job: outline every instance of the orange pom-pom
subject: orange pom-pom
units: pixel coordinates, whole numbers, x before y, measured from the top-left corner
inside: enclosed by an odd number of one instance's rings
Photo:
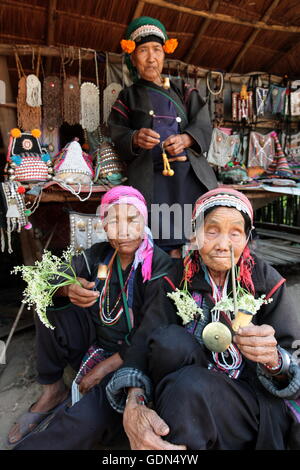
[[[10,133],[13,138],[19,138],[21,135],[21,130],[17,128],[12,128],[14,129],[11,129]]]
[[[31,135],[36,138],[37,138],[37,139],[41,137],[41,131],[38,129],[34,129],[31,131]]]
[[[124,39],[120,42],[123,52],[130,54],[134,51],[136,46],[135,41],[131,40],[126,40]]]
[[[174,52],[178,45],[178,40],[174,38],[172,39],[168,39],[165,43],[163,47],[163,48],[165,52],[170,54]]]
[[[23,194],[27,191],[26,190],[24,186],[19,186],[17,190],[17,191],[19,194]]]

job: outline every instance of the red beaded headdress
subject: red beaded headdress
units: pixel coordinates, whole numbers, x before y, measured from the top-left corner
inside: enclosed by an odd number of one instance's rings
[[[195,204],[192,217],[192,222],[195,227],[196,220],[202,215],[204,217],[206,211],[213,207],[219,207],[221,206],[232,207],[245,214],[249,219],[252,227],[253,221],[253,208],[248,198],[241,192],[228,188],[217,188],[206,193],[199,198],[198,199]],[[238,262],[238,265],[240,269],[238,281],[241,281],[245,288],[254,294],[254,287],[251,275],[254,263],[247,243]],[[185,268],[184,273],[184,280],[189,282],[194,275],[199,269],[199,251],[190,251],[184,260],[184,264]]]

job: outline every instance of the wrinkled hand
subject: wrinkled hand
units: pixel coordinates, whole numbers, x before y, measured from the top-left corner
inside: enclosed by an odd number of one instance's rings
[[[176,135],[172,135],[167,138],[164,142],[164,147],[167,152],[172,156],[175,156],[183,152],[185,148],[192,146],[193,142],[194,142],[192,138],[187,134],[178,134]]]
[[[138,147],[149,150],[151,149],[160,143],[160,135],[156,132],[151,129],[147,128],[142,128],[136,132],[135,133],[133,137],[133,146]]]
[[[92,306],[95,302],[99,296],[99,292],[90,290],[95,286],[95,282],[90,282],[85,279],[77,277],[77,279],[81,284],[81,286],[74,284],[69,285],[66,290],[66,294],[70,299],[73,304],[84,308]]]
[[[82,395],[83,394],[87,393],[90,389],[96,385],[103,379],[106,374],[103,370],[102,364],[100,363],[84,376],[80,383],[79,387],[79,391]]]
[[[166,436],[170,431],[168,426],[158,415],[155,411],[150,409],[144,405],[131,405],[129,401],[124,412],[123,423],[125,431],[129,439],[131,448],[133,450],[185,450],[187,446],[181,445],[174,445],[162,439],[161,436]]]
[[[247,326],[239,329],[237,334],[233,338],[233,340],[246,358],[255,362],[265,364],[273,368],[277,364],[278,356],[278,352],[276,347],[277,343],[275,336],[275,330],[269,325],[264,325],[258,326],[251,323]]]

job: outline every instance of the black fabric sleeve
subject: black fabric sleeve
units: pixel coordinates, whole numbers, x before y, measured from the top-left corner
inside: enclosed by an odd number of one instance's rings
[[[188,115],[189,124],[184,130],[183,132],[188,134],[194,139],[195,143],[191,148],[200,154],[208,151],[210,145],[212,133],[212,127],[207,105],[202,98],[197,90],[194,89],[190,94],[186,104]]]
[[[115,104],[112,109],[108,120],[108,124],[110,135],[120,158],[126,162],[129,162],[140,156],[145,152],[141,149],[137,149],[133,148],[132,140],[135,129],[131,128],[130,115],[130,109],[127,100],[127,92],[126,89],[121,91]]]
[[[277,288],[271,297],[273,301],[268,304],[263,306],[257,314],[257,324],[261,325],[266,324],[271,325],[275,331],[275,337],[279,346],[285,350],[290,354],[291,360],[288,375],[285,381],[279,380],[275,377],[270,376],[266,370],[258,364],[257,367],[257,374],[260,381],[265,388],[272,394],[281,398],[290,399],[295,399],[300,397],[300,370],[298,362],[292,355],[296,352],[295,348],[300,337],[300,318],[295,304],[290,296],[284,283]],[[265,264],[263,268],[267,286],[266,295],[281,282],[282,278],[276,270],[269,265]]]
[[[139,272],[137,275],[137,282],[143,292],[141,295],[142,299],[138,315],[141,320],[138,326],[132,329],[130,333],[126,338],[126,342],[122,345],[119,351],[120,356],[124,360],[128,348],[131,347],[132,339],[136,333],[141,328],[140,323],[143,323],[144,319],[149,308],[154,301],[155,303],[155,298],[163,277],[168,275],[168,274],[173,268],[173,263],[170,257],[165,252],[155,245],[154,244],[154,249],[152,265],[152,276],[150,281],[147,281],[144,286],[141,273],[141,268],[139,268]]]
[[[125,355],[123,367],[134,368],[146,373],[147,373],[148,338],[150,333],[158,327],[162,325],[175,324],[180,324],[181,322],[179,316],[177,316],[174,303],[171,299],[167,297],[167,292],[173,292],[174,289],[164,277],[148,285],[143,308],[144,317],[141,325],[133,337],[132,342]]]
[[[284,282],[271,296],[272,300],[269,304],[263,305],[257,315],[257,324],[267,324],[272,326],[275,331],[275,337],[279,345],[288,351],[293,353],[293,342],[300,338],[300,318],[295,304],[288,292]],[[277,285],[281,282],[282,276],[272,267],[264,262],[263,271],[263,275],[266,280],[266,295]]]

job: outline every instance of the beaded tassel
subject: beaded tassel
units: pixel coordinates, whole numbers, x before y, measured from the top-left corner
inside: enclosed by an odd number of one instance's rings
[[[171,169],[170,164],[166,153],[163,149],[162,155],[164,166],[164,168],[162,174],[165,176],[173,176],[174,174],[174,170]]]

